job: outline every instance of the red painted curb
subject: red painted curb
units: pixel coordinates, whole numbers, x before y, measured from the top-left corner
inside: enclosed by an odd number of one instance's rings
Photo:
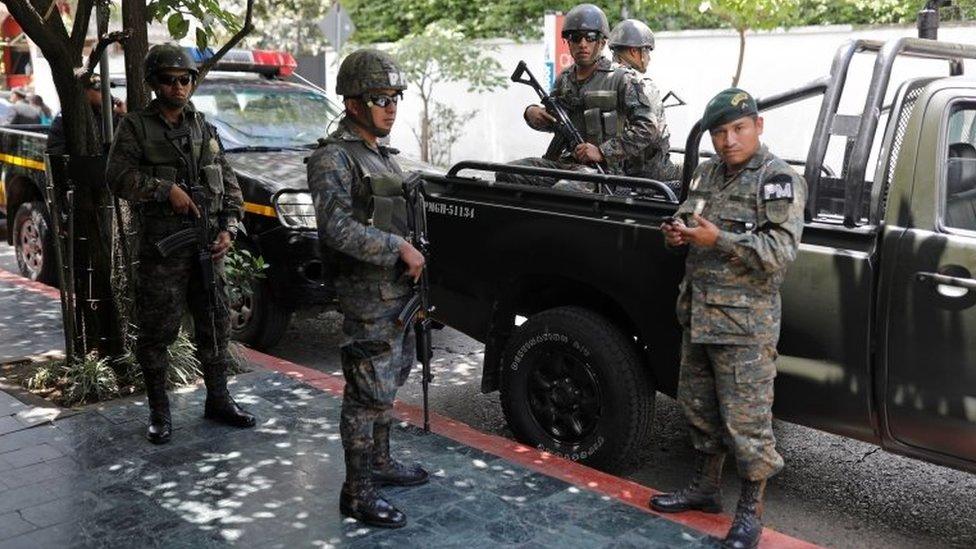
[[[727,531],[731,522],[729,516],[692,512],[673,514],[659,514],[649,509],[646,504],[650,497],[660,492],[646,486],[590,468],[581,464],[498,436],[481,432],[465,424],[431,411],[430,416],[431,431],[435,433],[585,489],[606,495],[646,512],[713,536],[722,537]],[[244,356],[250,361],[262,367],[282,373],[334,395],[342,396],[344,380],[340,377],[303,366],[244,347]],[[760,544],[761,548],[816,549],[820,546],[765,528]],[[60,291],[0,268],[0,282],[6,282],[60,300]],[[423,411],[420,407],[398,401],[394,405],[394,413],[398,418],[416,426],[422,426]]]
[[[480,432],[466,424],[432,412],[430,416],[431,431],[435,433],[585,489],[612,497],[641,510],[713,536],[723,537],[728,530],[731,520],[729,516],[694,512],[675,514],[660,514],[648,509],[647,504],[650,497],[661,492],[637,483],[596,470],[576,462],[498,436]],[[342,378],[261,353],[245,347],[244,355],[252,362],[260,366],[283,373],[337,396],[342,395],[344,383]],[[814,549],[820,546],[765,528],[759,547],[765,548]],[[416,426],[422,426],[423,409],[397,400],[393,411],[398,418]]]
[[[60,291],[57,289],[42,283],[30,280],[23,277],[19,274],[10,272],[0,268],[0,282],[7,282],[15,284],[29,291],[45,295],[45,296],[60,300]]]

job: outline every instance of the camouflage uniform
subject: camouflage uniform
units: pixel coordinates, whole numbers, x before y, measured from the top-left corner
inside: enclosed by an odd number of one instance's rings
[[[654,122],[653,107],[636,72],[614,64],[609,59],[601,58],[594,73],[584,81],[579,81],[576,76],[577,68],[575,64],[563,71],[556,80],[552,95],[563,105],[573,123],[588,142],[598,146],[604,156],[608,172],[617,174],[624,173],[626,161],[641,154],[652,143],[660,139],[660,129]],[[587,128],[584,122],[585,101],[588,95],[606,91],[615,92],[617,120],[615,127]],[[553,138],[543,158],[528,158],[517,160],[510,164],[562,169],[587,170],[591,168],[575,163],[571,156],[570,146],[558,132]],[[553,186],[554,180],[547,177],[498,174],[497,179],[501,181],[541,186]],[[537,127],[529,125],[539,131],[553,132],[552,128]]]
[[[728,180],[724,163],[716,159],[702,163],[692,179],[688,197],[677,212],[687,220],[698,207],[703,217],[715,223],[721,231],[714,248],[690,247],[676,312],[684,332],[678,398],[688,420],[694,447],[704,454],[720,454],[730,447],[734,452],[740,477],[756,482],[774,475],[783,467],[783,460],[777,452],[771,425],[776,352],[780,329],[781,308],[779,289],[789,265],[796,257],[802,231],[806,187],[805,180],[763,146],[739,173]]]
[[[374,226],[374,198],[370,180],[389,174],[399,177],[403,173],[393,156],[398,151],[381,145],[373,148],[349,127],[351,122],[343,118],[334,134],[320,141],[320,146],[308,159],[308,182],[315,206],[319,235],[327,261],[337,266],[335,285],[340,307],[345,317],[343,327],[346,340],[341,351],[343,373],[346,381],[341,412],[340,430],[345,450],[369,450],[373,444],[374,431],[388,430],[396,392],[405,381],[414,363],[415,341],[412,330],[397,326],[396,318],[411,296],[412,285],[396,266],[403,237]]]
[[[655,129],[654,138],[650,144],[643,150],[643,154],[627,158],[624,163],[624,174],[631,176],[649,178],[664,182],[676,181],[680,179],[681,171],[679,167],[671,162],[669,158],[670,150],[670,134],[667,122],[661,93],[651,78],[640,74],[634,71],[636,76],[642,83],[645,95],[651,104],[651,119]],[[677,187],[680,191],[680,182]]]
[[[193,144],[193,154],[201,170],[220,174],[209,177],[200,176],[200,181],[209,195],[210,222],[214,237],[220,229],[235,233],[243,211],[242,193],[233,170],[225,160],[216,130],[189,103],[184,109],[184,115],[180,126],[171,126],[159,111],[158,100],[153,100],[143,111],[128,114],[121,122],[110,152],[107,168],[107,180],[113,192],[130,203],[139,218],[139,261],[136,284],[137,359],[144,369],[154,371],[165,370],[168,363],[167,350],[177,337],[184,309],[187,304],[193,317],[197,352],[209,389],[226,390],[226,369],[232,360],[227,351],[229,335],[228,307],[224,297],[223,261],[214,263],[220,301],[215,309],[213,325],[207,310],[207,300],[193,246],[187,246],[164,258],[154,247],[158,241],[188,226],[191,221],[173,210],[169,201],[170,188],[177,182],[186,180],[186,171],[164,131],[189,127]]]

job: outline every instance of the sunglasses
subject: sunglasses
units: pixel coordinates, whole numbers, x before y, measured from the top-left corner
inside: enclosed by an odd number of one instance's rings
[[[158,75],[156,78],[158,83],[168,86],[175,86],[177,82],[184,87],[190,85],[193,80],[192,76],[188,74],[179,76],[169,75]]]
[[[572,31],[570,32],[563,33],[562,37],[570,43],[577,44],[584,40],[590,43],[595,43],[602,39],[602,33],[595,31]]]
[[[403,98],[402,93],[399,92],[393,95],[369,94],[364,95],[364,98],[368,106],[376,106],[381,108],[385,108],[391,104],[396,104]]]

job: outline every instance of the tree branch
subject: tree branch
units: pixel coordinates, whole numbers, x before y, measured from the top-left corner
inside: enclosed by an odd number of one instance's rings
[[[94,4],[94,0],[78,0],[75,17],[70,37],[69,46],[72,58],[80,57],[83,51],[89,25]]]
[[[60,38],[52,28],[47,25],[44,19],[31,2],[24,0],[2,0],[9,12],[23,29],[26,34],[35,42],[45,55],[49,58],[63,52]]]
[[[248,34],[253,30],[252,17],[254,0],[247,0],[246,11],[243,25],[239,31],[222,47],[210,58],[205,61],[199,68],[199,72],[194,89],[195,90],[199,83],[213,67],[230,49],[234,47]]]
[[[90,79],[96,68],[105,49],[112,43],[122,43],[131,36],[131,30],[127,30],[111,32],[101,36],[88,58],[87,66],[82,73],[76,76],[85,78],[85,83]]]

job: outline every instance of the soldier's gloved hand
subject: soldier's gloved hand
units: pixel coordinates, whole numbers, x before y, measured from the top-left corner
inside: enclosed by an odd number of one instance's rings
[[[217,261],[226,256],[230,249],[233,243],[229,231],[221,231],[218,235],[216,240],[210,246],[212,260]]]
[[[399,247],[399,256],[406,266],[406,273],[416,282],[419,280],[425,264],[425,257],[413,245],[404,240]]]
[[[590,143],[581,143],[574,149],[574,156],[579,163],[586,164],[597,164],[605,160],[601,150],[597,146]]]
[[[532,105],[527,108],[525,112],[525,117],[531,126],[537,128],[548,128],[552,127],[556,120],[553,116],[548,113],[543,107],[536,105]]]
[[[195,217],[200,218],[200,212],[189,195],[179,186],[175,184],[171,186],[169,194],[169,201],[174,211],[182,215],[192,212]]]
[[[700,215],[695,213],[692,218],[698,225],[693,228],[683,226],[675,225],[676,229],[680,232],[684,240],[688,243],[695,246],[706,248],[710,248],[714,246],[718,238],[720,232],[717,226]]]

